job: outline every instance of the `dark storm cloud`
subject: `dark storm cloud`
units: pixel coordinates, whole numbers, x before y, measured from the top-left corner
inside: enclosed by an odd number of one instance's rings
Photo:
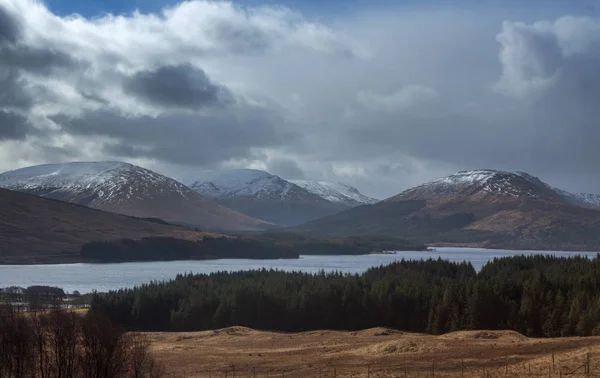
[[[9,13],[5,7],[0,4],[0,64],[36,73],[47,74],[52,67],[66,67],[73,66],[75,63],[70,56],[49,47],[40,48],[27,45],[19,42],[22,33],[21,26],[14,16]]]
[[[61,52],[50,49],[45,49],[18,45],[6,44],[0,47],[0,64],[11,66],[29,72],[37,74],[49,74],[54,68],[66,68],[75,66],[78,63],[69,56]]]
[[[20,108],[25,109],[30,107],[33,103],[33,99],[30,93],[25,90],[25,85],[20,78],[20,74],[14,69],[5,68],[3,71],[0,66],[0,107]]]
[[[232,102],[232,95],[227,88],[212,83],[203,70],[189,65],[179,65],[177,66],[163,66],[154,71],[147,71],[139,72],[127,79],[124,85],[125,91],[155,105],[170,107],[197,109]]]
[[[82,118],[70,118],[63,116],[57,116],[52,119],[69,134],[84,136],[106,136],[118,141],[105,145],[105,151],[110,154],[133,158],[147,157],[178,164],[194,164],[198,165],[211,164],[234,158],[246,158],[254,156],[253,148],[261,148],[280,145],[290,138],[290,133],[280,130],[275,126],[281,121],[278,116],[270,112],[252,108],[232,107],[216,111],[209,115],[189,114],[174,114],[155,117],[127,117],[108,111],[100,111],[88,113]]]
[[[27,121],[26,118],[14,113],[0,110],[0,141],[7,140],[21,140],[25,139],[28,133],[32,131],[32,128]]]
[[[4,6],[0,5],[0,43],[5,42],[9,42],[13,43],[16,42],[20,33],[20,26],[11,14],[9,14],[7,10]]]

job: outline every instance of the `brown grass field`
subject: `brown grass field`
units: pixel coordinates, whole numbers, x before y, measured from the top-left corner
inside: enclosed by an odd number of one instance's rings
[[[600,337],[533,339],[511,331],[465,331],[436,336],[401,332],[382,328],[353,332],[315,331],[300,333],[278,333],[257,331],[242,327],[233,327],[220,330],[190,333],[148,333],[154,355],[166,366],[169,377],[397,377],[584,377],[586,356],[590,352],[590,376],[600,377]]]

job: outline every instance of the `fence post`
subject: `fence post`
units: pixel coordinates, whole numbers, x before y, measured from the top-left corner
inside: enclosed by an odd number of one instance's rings
[[[508,377],[508,355],[506,355],[505,358],[505,377]]]
[[[589,351],[586,355],[586,375],[589,376],[590,376],[591,372],[591,366],[590,355]]]
[[[555,354],[553,351],[552,356],[552,369],[554,373],[556,371],[555,364]]]
[[[461,361],[461,377],[464,377],[464,358],[462,358]]]
[[[367,368],[367,377],[370,378],[370,365],[368,365]]]
[[[552,371],[551,366],[549,366],[548,369],[548,377],[551,378],[551,375]]]
[[[334,378],[337,377],[337,371],[335,367],[334,370]]]
[[[432,377],[435,377],[435,362],[432,362]]]

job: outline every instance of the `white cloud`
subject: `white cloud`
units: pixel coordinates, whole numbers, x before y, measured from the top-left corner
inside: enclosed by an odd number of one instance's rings
[[[499,57],[503,69],[502,76],[494,88],[502,93],[524,99],[532,96],[536,98],[553,89],[559,80],[573,80],[574,68],[571,63],[575,60],[591,55],[598,56],[598,48],[600,44],[600,22],[586,17],[579,18],[567,16],[558,19],[554,22],[542,21],[533,24],[505,21],[502,30],[496,38],[501,45],[501,51]]]
[[[292,9],[274,6],[241,7],[230,2],[196,0],[180,3],[153,15],[138,13],[89,19],[77,16],[60,17],[51,13],[42,2],[31,0],[0,0],[0,88],[0,110],[26,116],[34,127],[23,134],[10,127],[11,140],[0,141],[0,170],[49,161],[123,159],[168,173],[183,169],[211,169],[223,166],[265,168],[312,179],[343,180],[370,190],[369,194],[384,198],[420,181],[459,169],[482,168],[518,169],[555,175],[576,170],[600,177],[596,147],[600,97],[600,24],[597,19],[522,12],[519,8],[497,12],[484,6],[468,12],[412,7],[360,13],[320,23]]]

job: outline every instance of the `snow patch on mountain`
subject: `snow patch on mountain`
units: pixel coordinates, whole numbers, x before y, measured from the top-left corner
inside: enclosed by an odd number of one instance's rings
[[[37,193],[46,196],[55,191],[77,195],[84,192],[94,197],[93,202],[119,202],[126,201],[134,196],[139,198],[152,194],[147,193],[150,189],[162,192],[173,190],[185,198],[189,188],[174,180],[146,169],[123,162],[74,162],[72,163],[39,165],[10,171],[0,174],[0,187],[13,190]]]
[[[283,200],[292,198],[298,195],[298,187],[295,185],[279,177],[260,170],[246,169],[238,169],[234,170],[230,170],[200,173],[200,179],[186,180],[189,187],[203,195],[218,199],[223,199],[235,197],[252,197],[258,199],[274,199]]]
[[[452,175],[436,179],[403,192],[398,196],[415,196],[426,197],[455,195],[468,188],[496,195],[503,196],[538,198],[551,198],[583,206],[600,207],[600,195],[590,194],[574,194],[551,186],[534,176],[524,172],[512,172],[496,170],[480,169],[481,170],[461,171]]]
[[[329,201],[336,203],[342,203],[352,205],[375,204],[378,200],[364,195],[355,188],[343,183],[337,182],[318,181],[300,180],[289,180],[290,182],[299,186]]]

